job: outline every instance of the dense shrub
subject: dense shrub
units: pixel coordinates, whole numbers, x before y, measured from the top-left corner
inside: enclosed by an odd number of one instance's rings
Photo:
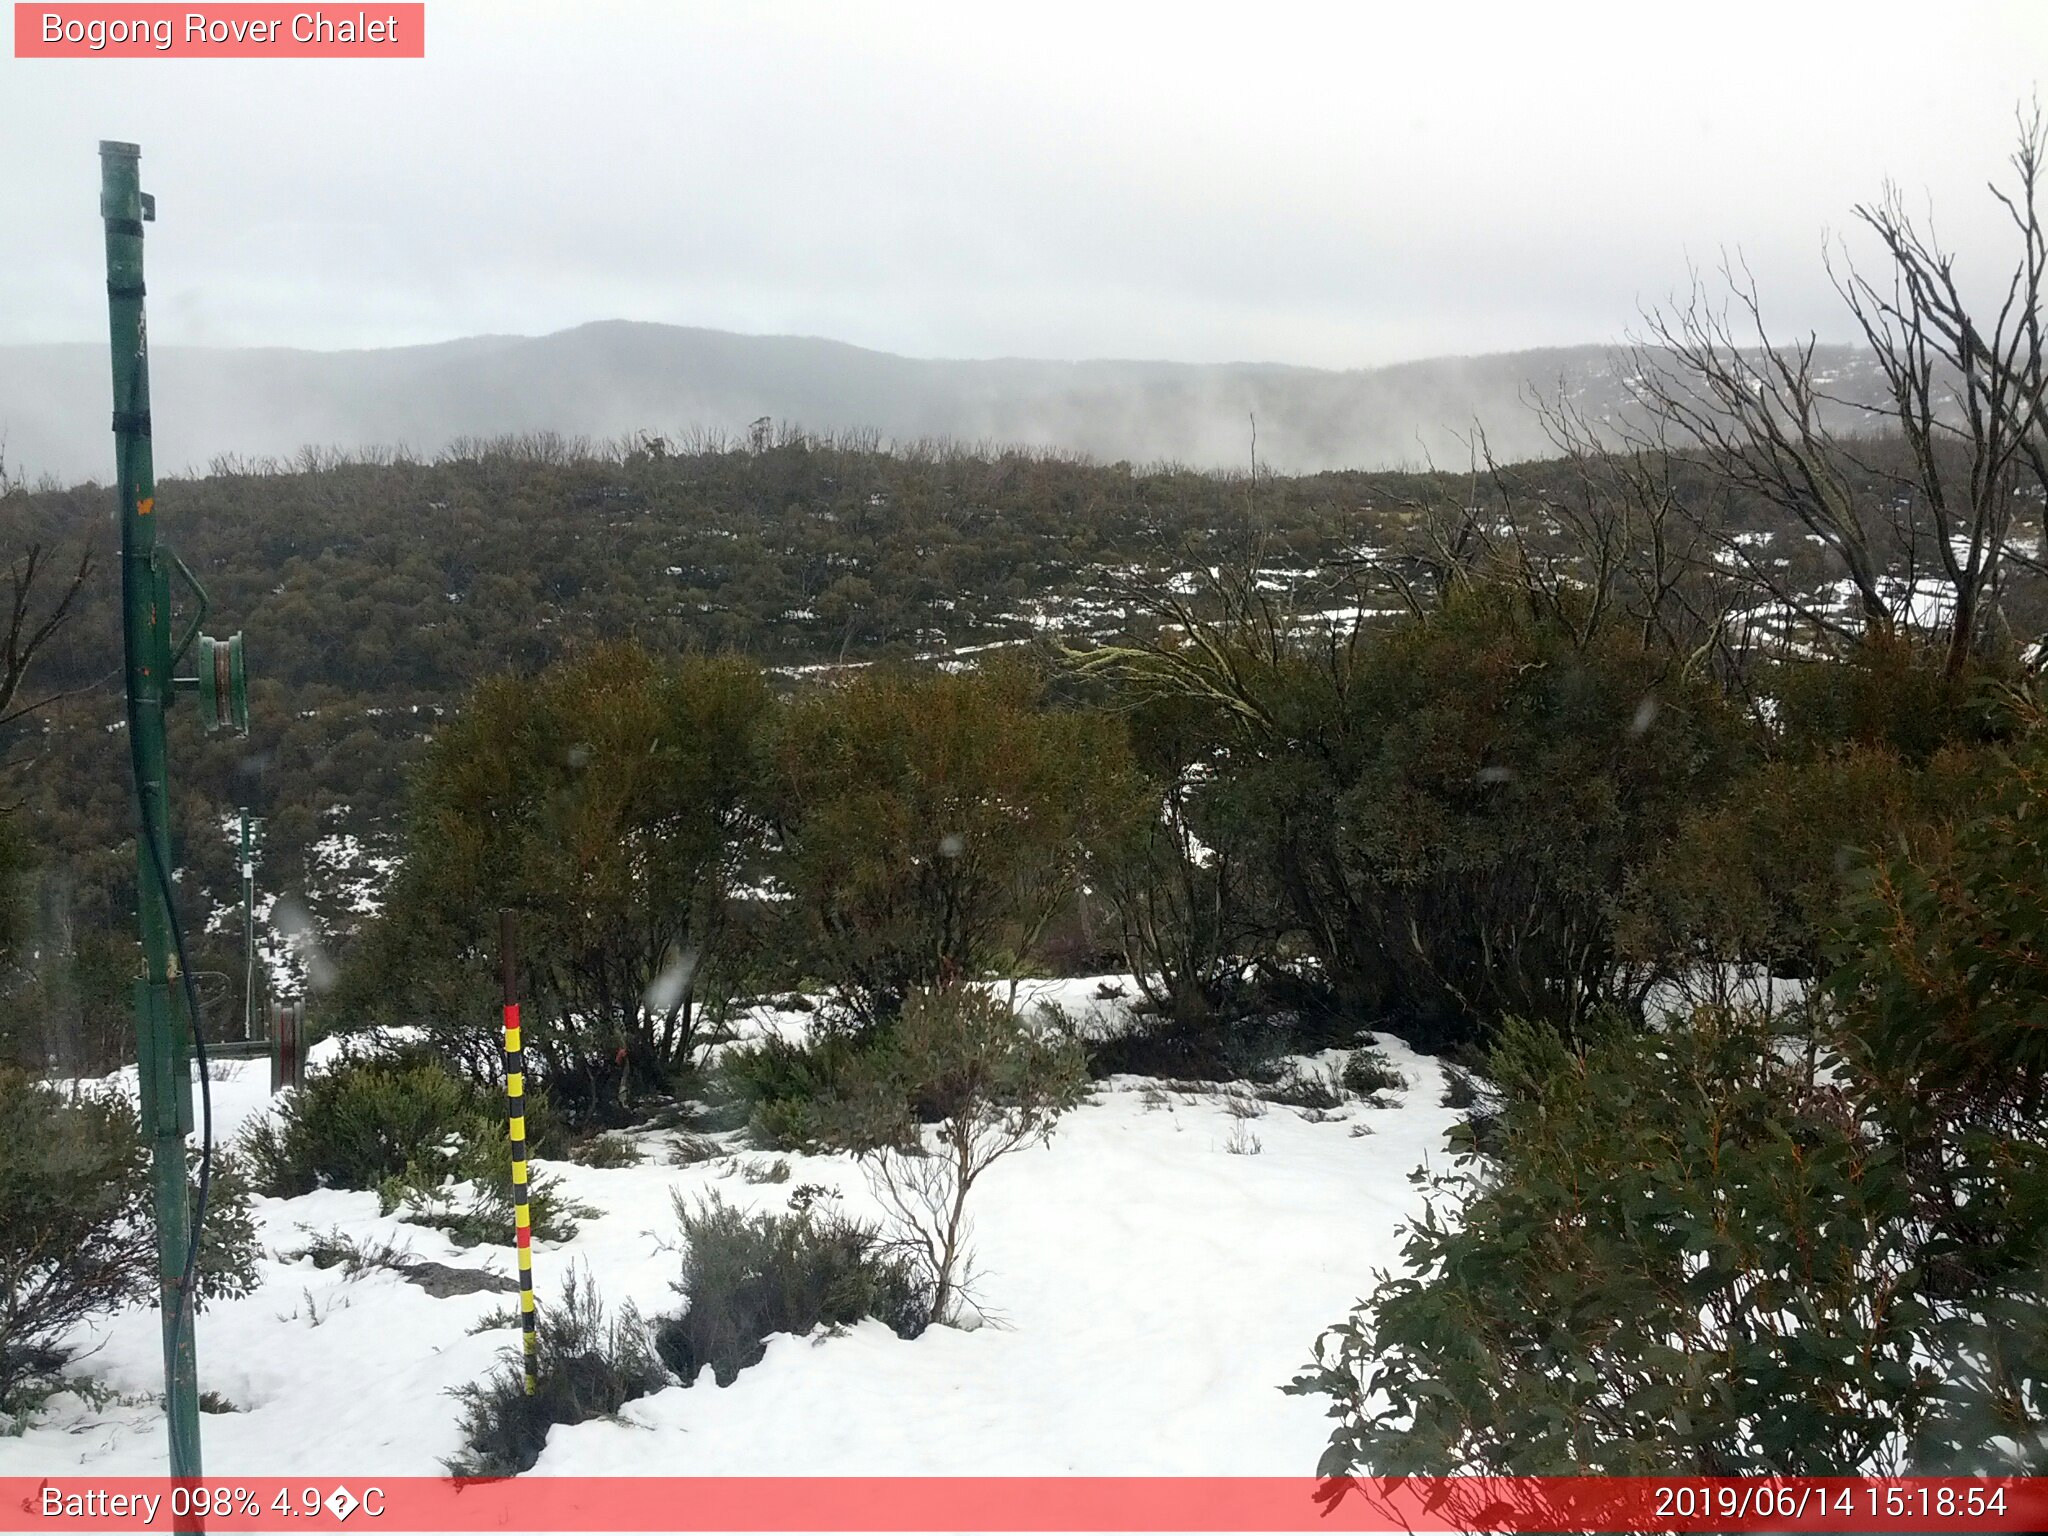
[[[1471,1074],[1455,1066],[1446,1066],[1443,1071],[1444,1087],[1440,1102],[1442,1107],[1456,1109],[1470,1109],[1480,1104],[1481,1098],[1477,1083]]]
[[[2048,1154],[2048,1043],[2044,1043],[2042,957],[2048,943],[2048,736],[2039,734],[1998,760],[1983,811],[1953,829],[1860,869],[1846,910],[1829,997],[1841,1016],[1844,1048],[1867,1114],[1882,1127],[1912,1172],[1917,1208],[1940,1249],[1927,1280],[1933,1292],[1961,1298],[2016,1282],[2040,1284],[2048,1246],[2048,1188],[2039,1178]],[[2013,1382],[2012,1393],[2041,1402],[2048,1385],[2038,1376],[2030,1388]]]
[[[563,1156],[580,1166],[605,1169],[635,1166],[642,1161],[642,1153],[634,1143],[616,1135],[601,1134],[586,1137],[571,1143],[564,1149]]]
[[[803,1336],[820,1326],[842,1327],[872,1316],[906,1339],[919,1335],[930,1320],[930,1291],[904,1259],[893,1253],[874,1228],[809,1209],[747,1215],[712,1196],[694,1210],[677,1197],[676,1209],[685,1248],[682,1274],[674,1287],[687,1299],[685,1312],[657,1323],[654,1342],[664,1364],[688,1386],[707,1368],[721,1387],[763,1357],[768,1336],[780,1333]]]
[[[2039,1126],[2048,1112],[2048,1034],[2042,1026],[2042,955],[2048,942],[2048,736],[1995,761],[1982,812],[1948,832],[1858,869],[1836,958],[1844,963],[1833,987],[1849,1011],[1860,1070],[1885,1087],[1887,1109],[1912,1123],[1967,1122],[1990,1127]]]
[[[1293,1052],[1319,1049],[1324,1042],[1318,1033],[1304,1031],[1300,1017],[1280,1012],[1268,1011],[1184,1023],[1163,1015],[1133,1015],[1126,1027],[1084,1040],[1091,1075],[1098,1077],[1122,1074],[1203,1082],[1272,1082],[1282,1070],[1283,1059]]]
[[[1410,1086],[1406,1077],[1391,1065],[1383,1050],[1373,1045],[1366,1045],[1350,1051],[1341,1070],[1341,1081],[1344,1088],[1355,1095],[1368,1098],[1391,1091],[1404,1090]]]
[[[268,1115],[254,1122],[244,1134],[243,1149],[258,1189],[271,1196],[293,1197],[325,1186],[373,1190],[425,1159],[443,1161],[451,1171],[462,1143],[485,1134],[489,1117],[478,1092],[449,1073],[429,1055],[410,1050],[391,1057],[364,1050],[342,1058],[310,1075],[304,1086],[281,1099]]]
[[[1917,763],[1888,746],[1848,743],[1815,754],[1757,764],[1687,816],[1672,841],[1651,862],[1633,872],[1618,904],[1618,946],[1626,960],[1670,974],[1692,990],[1727,984],[1741,967],[1774,976],[1813,979],[1822,977],[1852,870],[1905,841],[1924,839],[1966,807],[1986,766],[1982,753],[1945,745]]]
[[[150,1158],[135,1110],[125,1097],[112,1092],[72,1096],[13,1072],[0,1073],[0,1413],[18,1412],[37,1383],[51,1377],[69,1359],[63,1335],[92,1314],[151,1301],[159,1285]],[[244,1295],[255,1283],[256,1250],[247,1183],[232,1158],[220,1151],[215,1157],[198,1260],[198,1298]]]
[[[427,1048],[409,1044],[390,1054],[360,1049],[317,1072],[244,1131],[242,1149],[258,1188],[272,1196],[291,1197],[325,1187],[374,1190],[383,1210],[475,1242],[501,1238],[512,1232],[511,1149],[503,1101],[450,1074]],[[558,1180],[544,1175],[530,1179],[529,1196],[536,1234],[558,1239],[571,1234],[574,1211],[558,1195]],[[540,1154],[555,1135],[544,1101],[528,1100],[528,1155]]]
[[[1912,767],[1926,764],[1942,751],[1991,745],[2011,738],[2016,721],[2000,701],[2001,686],[2018,680],[2019,670],[2012,657],[1976,655],[1960,670],[1953,670],[1909,633],[1871,631],[1844,654],[1819,661],[1789,662],[1770,670],[1761,684],[1776,694],[1783,750],[1801,757],[1849,748],[1896,758]]]
[[[1703,1015],[1658,1036],[1612,1031],[1574,1048],[1543,1027],[1510,1027],[1492,1061],[1506,1094],[1491,1168],[1466,1155],[1454,1172],[1424,1181],[1436,1197],[1405,1246],[1406,1275],[1383,1280],[1369,1303],[1319,1341],[1317,1366],[1290,1389],[1329,1395],[1340,1423],[1322,1463],[1324,1473],[1844,1474],[1902,1468],[1939,1387],[1925,1355],[1937,1320],[1919,1295],[1911,1193],[1900,1162],[1872,1144],[1815,1078],[1781,1058],[1769,1028],[1750,1018]]]
[[[615,1414],[628,1402],[659,1390],[668,1382],[643,1321],[629,1304],[610,1317],[587,1273],[571,1269],[565,1278],[560,1301],[538,1307],[536,1391],[527,1395],[524,1358],[519,1345],[507,1350],[495,1371],[482,1382],[456,1390],[464,1409],[464,1451],[447,1465],[455,1476],[504,1477],[530,1470],[544,1448],[549,1430],[556,1424],[574,1424]]]
[[[1617,967],[1612,904],[1630,876],[1657,854],[1687,811],[1722,784],[1746,748],[1748,729],[1709,684],[1678,669],[1636,629],[1532,603],[1521,589],[1462,583],[1426,614],[1321,649],[1297,642],[1270,608],[1250,602],[1193,636],[1110,652],[1099,668],[1121,671],[1135,687],[1215,701],[1232,724],[1226,755],[1195,796],[1197,813],[1246,832],[1246,854],[1277,892],[1288,944],[1305,951],[1330,1007],[1353,1021],[1382,1019],[1424,1045],[1455,1044],[1510,1014],[1570,1023],[1605,1008],[1639,1006],[1649,979]]]
[[[1319,1343],[1317,1364],[1294,1389],[1330,1395],[1339,1425],[1323,1464],[1327,1472],[2039,1472],[2048,1404],[2048,1051],[2041,1046],[2041,953],[2048,944],[2048,740],[2021,701],[2009,749],[1977,749],[1955,768],[1956,747],[1929,737],[1907,751],[1881,741],[1828,752],[1802,766],[1838,795],[1852,793],[1858,764],[1876,764],[1863,790],[1898,817],[1882,853],[1806,874],[1849,891],[1834,913],[1793,922],[1804,946],[1831,929],[1834,970],[1798,1009],[1796,1031],[1719,1009],[1649,1034],[1612,1031],[1574,1045],[1528,1025],[1509,1030],[1491,1057],[1499,1092],[1460,1134],[1487,1154],[1430,1183],[1441,1200],[1412,1232],[1406,1269]],[[1759,822],[1811,851],[1798,817],[1766,806]],[[1826,792],[1811,795],[1811,817],[1830,828],[1871,808],[1830,806]],[[1767,830],[1742,855],[1769,855]]]
[[[508,1129],[502,1119],[473,1122],[453,1143],[423,1149],[408,1161],[404,1170],[378,1184],[379,1210],[410,1222],[445,1230],[461,1244],[511,1241],[517,1226],[510,1176],[512,1157]],[[543,1241],[564,1241],[575,1234],[577,1219],[594,1214],[589,1208],[563,1198],[559,1177],[530,1170],[526,1194],[532,1234]]]
[[[801,692],[786,707],[774,744],[769,790],[780,847],[774,871],[791,896],[792,943],[809,971],[835,989],[843,1006],[866,1031],[887,1025],[912,990],[1019,967],[1076,889],[1091,845],[1116,813],[1130,765],[1121,725],[1101,715],[1043,706],[1037,680],[1020,668],[996,667],[973,673],[871,671],[843,684]]]
[[[1343,1103],[1347,1093],[1342,1069],[1320,1070],[1289,1061],[1274,1082],[1260,1089],[1258,1097],[1268,1102],[1317,1111],[1334,1109]]]
[[[832,1095],[855,1060],[867,1049],[846,1033],[823,1027],[801,1042],[774,1035],[728,1047],[718,1057],[713,1080],[718,1091],[742,1112],[754,1142],[768,1149],[801,1150],[817,1146],[822,1133],[817,1106]]]

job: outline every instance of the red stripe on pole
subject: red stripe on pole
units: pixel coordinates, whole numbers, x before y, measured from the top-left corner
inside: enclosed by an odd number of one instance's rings
[[[1334,1484],[1307,1478],[1025,1477],[529,1477],[488,1481],[370,1476],[273,1478],[221,1476],[180,1484],[168,1478],[0,1478],[0,1530],[154,1530],[198,1514],[224,1530],[542,1531],[921,1532],[1282,1532],[1319,1530],[1680,1532],[2019,1531],[2048,1527],[2048,1479],[1900,1478],[1417,1478]]]
[[[521,1248],[531,1248],[531,1227],[522,1225],[516,1228],[517,1246]]]

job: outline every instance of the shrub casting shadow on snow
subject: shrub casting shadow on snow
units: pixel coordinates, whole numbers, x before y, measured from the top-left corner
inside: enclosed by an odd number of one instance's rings
[[[241,1145],[260,1191],[284,1199],[327,1187],[373,1189],[385,1214],[448,1231],[460,1242],[505,1241],[514,1229],[509,1185],[510,1141],[501,1101],[451,1074],[428,1046],[408,1045],[391,1052],[359,1051],[329,1065],[244,1131]],[[540,1174],[528,1191],[536,1236],[559,1241],[574,1233],[574,1217],[590,1214],[559,1197],[558,1181]],[[532,1152],[542,1152],[555,1130],[544,1099],[529,1100],[528,1139]]]
[[[1409,1088],[1410,1084],[1406,1076],[1393,1067],[1382,1049],[1375,1044],[1368,1044],[1353,1050],[1347,1058],[1342,1069],[1341,1081],[1344,1088],[1361,1098],[1375,1098],[1380,1095]]]
[[[741,1113],[754,1143],[767,1150],[807,1150],[819,1144],[817,1106],[836,1092],[840,1082],[862,1052],[862,1046],[846,1034],[826,1032],[803,1041],[792,1041],[773,1036],[731,1047],[719,1059],[715,1078],[724,1097]]]
[[[1271,1081],[1278,1071],[1277,1062],[1289,1046],[1280,1029],[1263,1018],[1244,1018],[1192,1027],[1161,1016],[1137,1016],[1125,1030],[1086,1042],[1090,1076],[1130,1075],[1204,1082]]]
[[[790,1213],[747,1215],[712,1197],[693,1210],[678,1197],[676,1209],[687,1248],[677,1290],[688,1299],[687,1311],[657,1323],[654,1343],[662,1362],[688,1386],[708,1367],[719,1386],[729,1385],[740,1370],[761,1360],[771,1334],[805,1335],[821,1324],[839,1328],[873,1316],[904,1338],[914,1338],[930,1324],[931,1292],[910,1263],[893,1253],[875,1229],[837,1216],[812,1212],[807,1201]]]
[[[11,1069],[0,1069],[0,1139],[5,1177],[0,1179],[0,1413],[18,1421],[47,1397],[76,1350],[76,1326],[98,1314],[153,1301],[158,1289],[151,1161],[136,1110],[126,1097],[108,1088],[72,1095]],[[199,1300],[246,1295],[255,1286],[257,1252],[246,1177],[224,1149],[215,1156],[196,1276]]]
[[[1293,1001],[1274,999],[1257,1009],[1192,1025],[1153,1013],[1135,1013],[1122,1030],[1085,1041],[1091,1077],[1126,1075],[1190,1081],[1276,1083],[1288,1072],[1287,1057],[1371,1042],[1356,1020]]]
[[[267,1195],[288,1198],[326,1187],[374,1190],[386,1180],[402,1176],[424,1155],[446,1155],[465,1140],[487,1136],[500,1120],[497,1104],[448,1072],[429,1050],[410,1047],[384,1054],[361,1052],[344,1056],[316,1074],[244,1133],[243,1146],[256,1187]]]
[[[550,1427],[614,1415],[629,1401],[658,1391],[668,1383],[644,1322],[629,1303],[610,1319],[587,1271],[570,1270],[559,1303],[539,1307],[537,1389],[531,1397],[525,1391],[523,1355],[518,1345],[507,1351],[490,1377],[454,1393],[465,1404],[463,1453],[445,1464],[454,1476],[503,1477],[531,1470],[544,1447]]]

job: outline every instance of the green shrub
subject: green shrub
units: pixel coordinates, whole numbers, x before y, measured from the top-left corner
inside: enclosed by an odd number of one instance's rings
[[[1124,716],[1137,769],[1126,777],[1117,816],[1091,848],[1090,886],[1114,921],[1124,967],[1153,1010],[1184,1032],[1200,1037],[1247,1007],[1246,956],[1271,954],[1270,925],[1259,920],[1271,897],[1263,871],[1246,856],[1249,832],[1240,819],[1219,813],[1224,803],[1204,792],[1230,727],[1211,701],[1139,695]]]
[[[513,1229],[510,1132],[501,1100],[452,1075],[425,1049],[414,1045],[392,1054],[347,1055],[320,1072],[245,1131],[242,1146],[263,1192],[285,1198],[323,1187],[368,1189],[378,1193],[381,1211],[476,1242],[508,1239]],[[573,1234],[576,1209],[560,1198],[558,1179],[534,1174],[528,1186],[536,1236],[560,1241]],[[528,1098],[528,1153],[534,1154],[554,1136],[544,1102]]]
[[[1443,1108],[1468,1109],[1480,1104],[1480,1095],[1476,1082],[1471,1074],[1455,1066],[1446,1066],[1443,1071],[1444,1089],[1440,1102]]]
[[[511,1186],[509,1141],[501,1131],[495,1141],[486,1135],[464,1141],[451,1169],[436,1158],[409,1165],[407,1171],[383,1182],[378,1189],[380,1212],[412,1223],[444,1230],[462,1245],[512,1242],[516,1228]],[[559,1177],[530,1170],[526,1193],[532,1232],[538,1240],[562,1243],[575,1235],[577,1221],[596,1214],[588,1207],[563,1197]]]
[[[244,1159],[232,1149],[218,1146],[214,1149],[199,1254],[199,1304],[202,1310],[208,1297],[233,1298],[249,1295],[259,1281],[255,1263],[260,1254],[252,1202],[254,1192]],[[198,1149],[189,1148],[187,1159],[195,1212],[197,1208]]]
[[[382,1269],[399,1270],[412,1260],[411,1252],[391,1242],[356,1238],[335,1227],[321,1233],[302,1228],[307,1234],[301,1247],[278,1251],[279,1261],[289,1263],[308,1259],[319,1269],[339,1268],[348,1279],[356,1279],[367,1273]]]
[[[1123,726],[1106,715],[1046,707],[1040,682],[1022,667],[995,664],[967,673],[876,669],[834,686],[812,686],[790,699],[771,747],[770,814],[780,838],[774,873],[790,894],[789,915],[805,966],[835,988],[841,1008],[865,1031],[886,1025],[911,991],[1014,969],[1034,953],[1049,924],[1072,901],[1094,844],[1119,814],[1131,765]]]
[[[1292,1021],[1270,1013],[1188,1024],[1160,1015],[1134,1017],[1124,1030],[1084,1041],[1090,1076],[1132,1075],[1200,1083],[1271,1082],[1280,1075],[1280,1059],[1291,1050],[1305,1045]]]
[[[1570,1023],[1604,1009],[1637,1005],[1643,978],[1615,964],[1614,897],[1666,844],[1684,814],[1721,787],[1751,745],[1751,730],[1706,679],[1678,667],[1635,626],[1577,609],[1574,599],[1537,607],[1520,586],[1461,581],[1422,617],[1362,630],[1345,645],[1304,645],[1273,606],[1248,589],[1218,620],[1186,631],[1189,614],[1170,605],[1156,616],[1176,624],[1150,645],[1104,649],[1088,661],[1148,693],[1213,702],[1228,726],[1227,748],[1193,800],[1196,821],[1230,827],[1232,851],[1272,887],[1279,931],[1315,965],[1299,968],[1339,1019],[1393,1018],[1414,1042],[1432,1048],[1483,1036],[1497,1017],[1513,1015]]]
[[[2048,733],[2038,734],[1999,761],[1992,791],[1976,817],[1856,872],[1826,997],[1836,1012],[1859,1109],[1883,1129],[1913,1174],[1919,1213],[1933,1234],[1927,1288],[1960,1304],[1983,1293],[2040,1286],[2048,1242],[2048,1048],[2042,1040],[2042,954],[2048,943],[2048,814]],[[2048,1396],[2048,1379],[2012,1379],[2003,1394],[2011,1403]],[[2022,1349],[2038,1364],[2047,1351]]]
[[[726,1149],[722,1144],[708,1137],[684,1131],[671,1139],[667,1161],[674,1166],[692,1166],[725,1155]]]
[[[599,1134],[582,1138],[569,1144],[563,1155],[570,1161],[585,1167],[609,1169],[637,1166],[642,1160],[642,1155],[634,1144],[616,1135]]]
[[[2010,738],[2015,721],[1997,703],[1995,685],[2012,680],[2017,670],[2006,657],[1974,657],[1957,673],[1908,634],[1871,633],[1861,637],[1845,656],[1820,662],[1781,663],[1764,681],[1765,690],[1778,698],[1780,727],[1787,746],[1794,751],[1827,752],[1845,745],[1892,755],[1913,764],[1924,763],[1948,747],[1985,745]]]
[[[1830,987],[1846,1014],[1858,1070],[1881,1088],[1888,1117],[1903,1130],[1964,1123],[2039,1126],[2048,1115],[2048,1032],[2043,1029],[2041,955],[2048,940],[2048,760],[2048,732],[2024,749],[2000,760],[1981,814],[1913,849],[1856,870]]]
[[[643,1321],[629,1304],[611,1319],[586,1271],[571,1269],[565,1278],[560,1301],[537,1309],[538,1352],[535,1394],[527,1395],[522,1345],[507,1349],[495,1371],[485,1381],[457,1389],[455,1394],[464,1405],[464,1451],[446,1464],[454,1476],[506,1477],[530,1470],[544,1448],[549,1430],[556,1424],[574,1424],[615,1414],[628,1402],[659,1390],[668,1382]]]
[[[1344,1088],[1357,1096],[1370,1099],[1382,1094],[1407,1089],[1410,1085],[1408,1079],[1391,1065],[1383,1050],[1370,1044],[1353,1050],[1347,1057],[1341,1071],[1341,1081]]]
[[[658,1323],[654,1339],[662,1361],[688,1386],[707,1368],[721,1387],[764,1356],[766,1339],[777,1332],[803,1336],[819,1326],[844,1327],[869,1316],[879,1319],[904,1338],[917,1337],[930,1320],[930,1295],[907,1263],[890,1253],[874,1228],[802,1208],[789,1214],[744,1214],[712,1196],[693,1211],[678,1197],[676,1208],[685,1246],[683,1272],[675,1287],[688,1300],[685,1312]]]
[[[1904,1169],[1758,1019],[1705,1014],[1657,1035],[1605,1030],[1576,1048],[1541,1026],[1507,1025],[1493,1061],[1504,1095],[1495,1160],[1480,1164],[1467,1142],[1456,1171],[1422,1181],[1436,1196],[1404,1247],[1405,1275],[1382,1278],[1370,1301],[1319,1340],[1316,1363],[1289,1390],[1331,1396],[1339,1426],[1320,1465],[1324,1474],[1851,1474],[1902,1469],[1939,1393],[1937,1318],[1922,1297],[1912,1192]]]
[[[1968,803],[1986,768],[1985,754],[1945,747],[1924,761],[1912,761],[1886,747],[1848,744],[1808,758],[1758,764],[1689,814],[1662,853],[1633,874],[1617,905],[1618,947],[1626,960],[1670,973],[1693,989],[1725,979],[1736,967],[1755,966],[1776,977],[1820,978],[1827,972],[1826,957],[1853,871],[1876,853],[1926,839]]]
[[[290,1198],[324,1187],[374,1190],[426,1159],[452,1169],[462,1143],[483,1133],[488,1118],[481,1095],[430,1059],[362,1054],[343,1058],[316,1073],[244,1133],[243,1148],[257,1186],[267,1195]]]
[[[70,1096],[13,1071],[0,1072],[0,1413],[17,1413],[29,1405],[69,1358],[62,1335],[89,1315],[153,1300],[159,1290],[150,1159],[136,1111],[125,1096],[112,1092]],[[247,1183],[233,1157],[216,1152],[197,1268],[198,1300],[246,1294],[255,1284],[256,1251]]]
[[[1346,1092],[1341,1072],[1337,1070],[1320,1071],[1290,1061],[1277,1081],[1261,1089],[1259,1097],[1269,1102],[1310,1110],[1324,1111],[1336,1108],[1344,1102]]]
[[[864,1048],[844,1033],[824,1030],[801,1042],[774,1035],[729,1047],[718,1058],[713,1079],[721,1095],[744,1110],[751,1139],[767,1150],[809,1150],[819,1144],[818,1105],[831,1097]]]

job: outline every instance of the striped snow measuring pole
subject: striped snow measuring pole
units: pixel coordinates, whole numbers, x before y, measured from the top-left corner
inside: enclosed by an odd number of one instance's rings
[[[529,1199],[524,1097],[523,1047],[515,980],[514,915],[510,909],[500,909],[500,935],[504,1038],[512,1181],[526,1393],[530,1397],[537,1391],[537,1322],[532,1282],[531,1253],[532,1231]]]

